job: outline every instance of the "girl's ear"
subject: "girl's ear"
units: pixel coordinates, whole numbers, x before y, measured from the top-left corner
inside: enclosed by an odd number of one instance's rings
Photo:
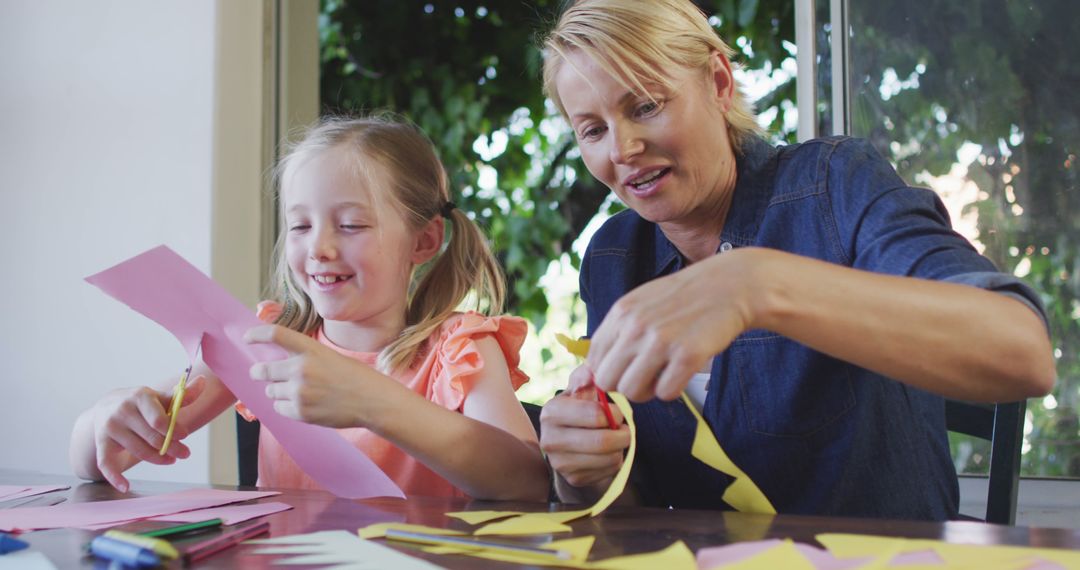
[[[734,94],[734,85],[733,74],[730,62],[721,52],[713,50],[710,55],[710,85],[712,94],[719,105],[722,112],[727,113],[732,106]]]
[[[414,265],[420,265],[428,261],[438,254],[441,249],[444,239],[445,224],[444,219],[441,215],[436,215],[429,221],[425,225],[416,235],[413,250],[411,254],[411,260]]]

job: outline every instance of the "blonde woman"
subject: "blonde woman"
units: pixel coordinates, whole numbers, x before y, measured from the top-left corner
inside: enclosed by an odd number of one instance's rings
[[[471,290],[495,314],[503,304],[503,277],[478,227],[450,201],[447,178],[430,142],[416,127],[391,119],[328,119],[312,129],[278,167],[282,228],[275,253],[274,300],[259,305],[260,318],[277,324],[249,330],[248,342],[273,342],[290,351],[289,359],[254,365],[251,376],[265,382],[277,412],[299,420],[335,428],[379,465],[407,494],[544,501],[550,484],[533,427],[513,391],[529,379],[518,369],[519,351],[527,330],[522,318],[455,311]],[[189,449],[175,441],[163,458],[157,455],[166,430],[170,380],[159,388],[123,388],[105,397],[79,417],[72,437],[71,460],[79,477],[104,479],[125,492],[129,484],[121,473],[140,460],[166,465],[189,455]],[[234,404],[236,398],[207,370],[190,388],[176,428],[179,440]],[[319,488],[291,459],[270,432],[262,430],[259,446],[259,485],[275,487]],[[448,223],[453,233],[444,249],[444,230]]]
[[[597,231],[582,262],[580,290],[587,307],[591,348],[585,365],[571,374],[571,388],[591,382],[636,401],[638,448],[631,493],[645,505],[728,509],[721,498],[731,479],[690,457],[695,421],[677,396],[685,390],[733,461],[749,474],[780,512],[946,520],[957,515],[959,487],[948,449],[942,396],[977,401],[1009,401],[1046,394],[1055,382],[1054,364],[1039,296],[1013,276],[1000,273],[951,228],[945,208],[931,191],[909,187],[867,142],[839,137],[780,147],[766,144],[732,73],[731,52],[690,0],[582,0],[571,3],[545,40],[544,88],[574,130],[585,166],[629,207]],[[557,490],[564,500],[587,501],[605,488],[620,465],[630,437],[626,429],[609,430],[595,402],[560,395],[544,406],[541,446],[555,470]]]

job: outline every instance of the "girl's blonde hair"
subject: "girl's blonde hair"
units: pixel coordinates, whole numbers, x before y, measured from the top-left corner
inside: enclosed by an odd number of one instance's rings
[[[448,178],[431,142],[415,125],[389,115],[358,118],[327,117],[306,132],[305,136],[278,163],[274,175],[279,194],[298,168],[313,157],[333,149],[344,149],[353,162],[354,175],[376,191],[371,195],[377,211],[396,211],[411,231],[419,231],[435,216],[444,215],[452,228],[450,237],[442,252],[426,265],[426,271],[411,275],[406,314],[406,327],[378,356],[377,367],[385,373],[411,365],[427,339],[451,315],[471,291],[475,291],[478,305],[484,300],[490,313],[501,313],[505,291],[504,277],[481,230],[467,215],[450,204]],[[322,325],[322,319],[316,312],[310,299],[294,279],[285,257],[284,201],[279,199],[282,229],[275,246],[271,296],[286,308],[275,323],[310,335]]]
[[[675,89],[669,70],[678,67],[709,73],[711,52],[718,52],[729,60],[735,53],[716,33],[708,22],[706,15],[689,0],[577,0],[565,10],[554,27],[543,40],[544,60],[543,80],[545,93],[555,104],[565,118],[566,112],[555,85],[555,78],[570,52],[577,50],[591,58],[629,90],[642,95],[647,94],[644,83],[660,84],[667,89]],[[726,114],[729,138],[737,150],[748,136],[763,136],[764,131],[757,123],[754,111],[736,82],[731,109]]]

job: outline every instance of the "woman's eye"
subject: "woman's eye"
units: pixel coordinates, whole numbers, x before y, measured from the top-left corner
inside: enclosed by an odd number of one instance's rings
[[[365,224],[341,224],[341,228],[346,230],[353,231],[362,230],[371,227]]]
[[[603,128],[599,126],[592,126],[587,128],[586,128],[581,131],[580,138],[585,139],[592,139],[597,137],[601,135],[603,131]]]
[[[648,101],[638,106],[636,113],[639,116],[648,116],[657,112],[660,108],[660,103],[655,101]]]
[[[293,224],[288,227],[290,232],[301,232],[310,229],[310,225],[304,224]]]

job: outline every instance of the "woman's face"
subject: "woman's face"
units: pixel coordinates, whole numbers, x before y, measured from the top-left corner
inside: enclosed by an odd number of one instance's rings
[[[576,50],[569,53],[555,76],[555,86],[576,136],[585,163],[591,174],[614,191],[623,202],[647,220],[663,225],[716,224],[707,215],[729,197],[735,181],[735,162],[728,135],[724,113],[730,108],[733,84],[729,64],[717,53],[711,62],[712,72],[707,78],[698,70],[678,69],[671,73],[674,89],[645,83],[648,95],[636,94],[624,86],[588,55]]]

